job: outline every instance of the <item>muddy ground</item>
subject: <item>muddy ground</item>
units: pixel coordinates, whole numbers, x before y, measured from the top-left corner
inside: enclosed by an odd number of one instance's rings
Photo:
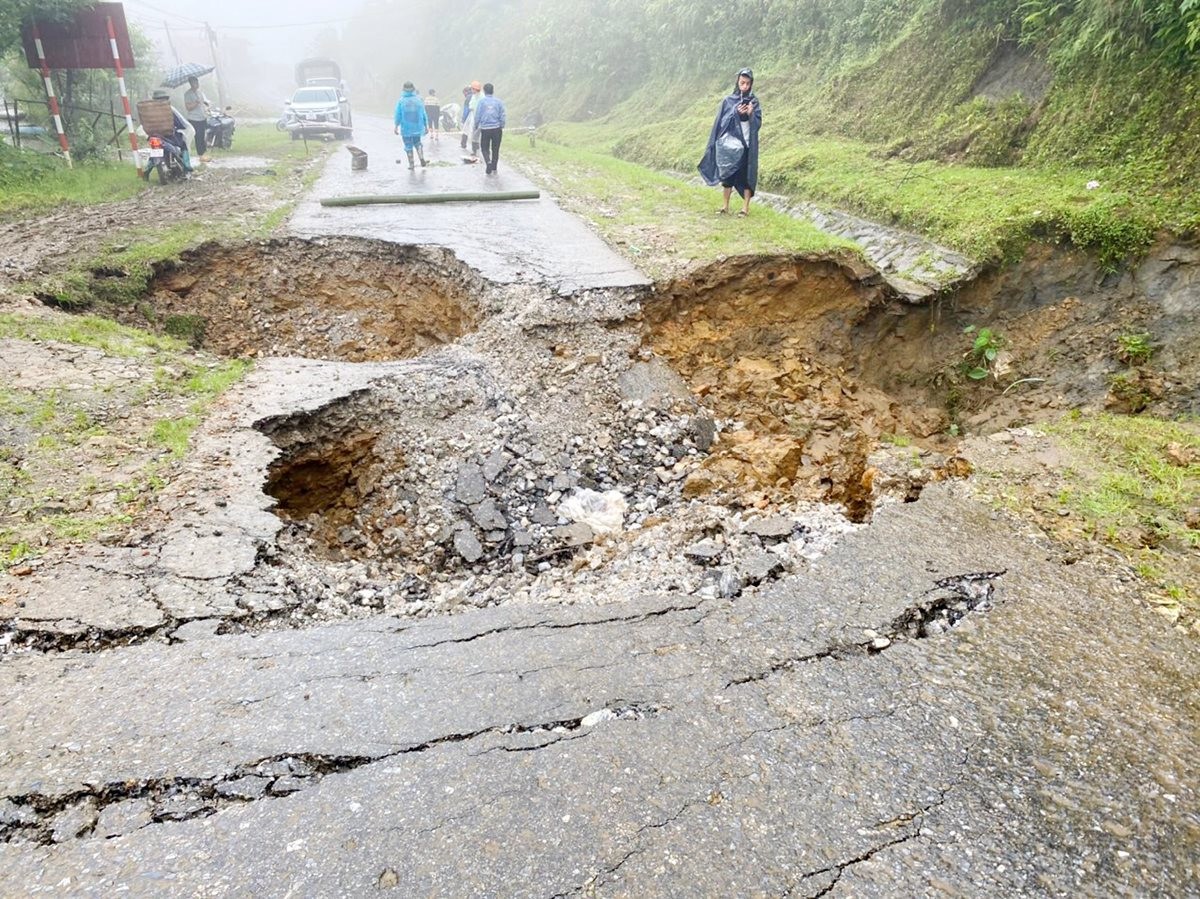
[[[298,558],[348,565],[351,573],[314,591],[329,605],[354,605],[335,593],[353,581],[355,592],[395,597],[410,613],[466,567],[484,565],[486,584],[466,583],[476,604],[564,589],[528,587],[539,575],[606,539],[577,523],[573,534],[551,508],[574,489],[624,490],[636,516],[655,525],[658,510],[697,500],[721,510],[785,510],[799,503],[833,504],[852,524],[868,521],[881,500],[915,500],[928,483],[969,477],[977,465],[1014,479],[1032,516],[1078,549],[1090,548],[1067,515],[1038,513],[1068,486],[1057,472],[1071,468],[1070,451],[1035,428],[1073,408],[1128,408],[1173,416],[1196,411],[1197,361],[1187,350],[1196,325],[1189,300],[1200,277],[1200,250],[1185,242],[1163,242],[1146,261],[1119,275],[1105,274],[1089,257],[1066,248],[1037,248],[1016,268],[985,272],[953,293],[915,303],[857,257],[723,259],[647,289],[593,295],[587,314],[532,325],[504,310],[537,303],[538,288],[490,283],[448,251],[352,237],[280,238],[206,244],[157,266],[141,300],[87,309],[143,329],[185,337],[200,353],[168,358],[152,348],[116,354],[49,341],[9,341],[4,364],[17,390],[62,389],[78,427],[66,436],[73,468],[64,490],[60,456],[20,452],[45,436],[25,416],[7,417],[8,468],[26,483],[5,514],[34,553],[11,567],[22,577],[35,573],[78,538],[133,543],[163,522],[156,495],[186,469],[179,453],[155,444],[152,424],[189,415],[195,401],[176,382],[234,361],[287,356],[353,362],[400,360],[455,343],[499,362],[504,378],[517,377],[514,395],[446,399],[438,377],[462,391],[458,369],[347,401],[312,418],[259,425],[282,451],[264,484]],[[495,480],[457,512],[428,489],[430,433],[474,402],[491,411],[464,424],[464,432],[520,424],[532,396],[547,402],[557,394],[547,427],[578,431],[571,445],[545,448],[554,465],[527,465],[514,485]],[[9,224],[6,233],[23,237],[5,257],[4,308],[33,317],[54,316],[38,287],[114,240],[114,227],[162,203],[162,192],[150,189],[131,201]],[[251,222],[278,202],[253,183],[255,159],[210,169],[171,199],[186,215],[236,207]],[[965,328],[993,328],[999,351],[982,380],[967,376]],[[1120,334],[1153,333],[1154,363],[1131,367],[1119,357]],[[504,437],[491,457],[476,447],[475,462],[495,470],[524,457]],[[466,444],[431,451],[444,467],[472,458]],[[1171,573],[1191,577],[1190,554],[1184,546]],[[1132,371],[1134,388],[1117,396],[1112,384]],[[287,189],[299,197],[303,166]],[[73,528],[76,513],[97,524]]]
[[[31,395],[50,390],[104,433],[62,423],[60,463],[33,466],[41,425],[22,410],[0,409],[10,469],[21,474],[1,523],[31,538],[0,579],[8,709],[0,835],[31,860],[9,868],[9,885],[63,882],[80,891],[113,889],[115,864],[139,885],[224,892],[245,876],[266,892],[401,886],[469,895],[509,882],[519,894],[667,894],[675,887],[796,895],[917,889],[933,869],[955,890],[1167,889],[1194,875],[1195,817],[1162,804],[1192,801],[1191,617],[1150,615],[1151,589],[1050,507],[1075,457],[1038,426],[1070,409],[1111,406],[1113,375],[1128,372],[1113,339],[1140,329],[1155,334],[1156,357],[1135,369],[1142,409],[1166,415],[1195,410],[1194,310],[1200,249],[1174,240],[1119,277],[1067,249],[1039,250],[1014,270],[986,273],[956,294],[914,305],[856,256],[720,260],[652,286],[594,248],[583,286],[544,272],[572,262],[521,241],[485,275],[455,252],[368,236],[281,234],[263,242],[206,244],[160,266],[136,303],[91,310],[155,332],[185,333],[193,348],[122,344],[120,352],[40,336],[4,340],[6,376]],[[33,225],[5,271],[3,312],[70,322],[36,299],[34,281],[72,262],[53,218]],[[247,375],[201,412],[184,384],[236,360],[254,360]],[[980,380],[964,367],[965,327],[994,327],[1005,339]],[[162,200],[151,190],[115,209],[85,209],[69,222],[80,238]],[[202,417],[186,453],[172,454],[147,423]],[[997,477],[1026,491],[1027,522],[994,504]],[[239,186],[221,177],[186,185],[194,209]],[[238,849],[214,863],[210,847],[250,828],[253,871]],[[419,832],[432,844],[428,862],[381,849]],[[94,513],[106,523],[85,537],[41,523]],[[500,834],[514,833],[537,872],[514,870]],[[66,479],[81,509],[44,507],[51,486]],[[687,847],[744,828],[749,838],[713,843],[711,870]],[[1123,780],[1150,755],[1155,733],[1163,756],[1142,784]],[[483,858],[455,862],[455,845],[484,846]],[[1114,667],[1074,666],[1077,647]],[[542,209],[542,235],[551,240],[559,211]],[[988,864],[986,878],[961,853],[966,843]],[[30,683],[45,686],[46,708],[32,704]],[[338,828],[365,807],[363,831]],[[1120,641],[1157,660],[1142,667]],[[1121,628],[1087,625],[1112,612]],[[430,227],[397,217],[396,230]],[[1092,782],[1069,778],[1093,764]]]

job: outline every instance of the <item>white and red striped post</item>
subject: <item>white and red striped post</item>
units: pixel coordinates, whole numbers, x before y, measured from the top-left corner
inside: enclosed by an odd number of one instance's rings
[[[48,106],[55,125],[61,147],[68,166],[72,166],[69,146],[57,98],[54,89],[50,71],[45,54],[36,19],[32,25],[32,32],[39,61],[41,65],[41,72],[48,98]]]
[[[132,118],[130,102],[128,96],[124,75],[124,68],[119,53],[113,21],[111,17],[106,17],[108,35],[113,55],[115,69],[133,156],[139,177],[142,172],[138,150],[138,144]]]

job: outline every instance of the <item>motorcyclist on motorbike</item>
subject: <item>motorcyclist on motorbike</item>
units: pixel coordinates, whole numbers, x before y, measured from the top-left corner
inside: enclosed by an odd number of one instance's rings
[[[164,145],[164,150],[171,152],[178,157],[185,171],[189,173],[193,171],[189,152],[187,139],[188,123],[177,109],[172,105],[172,112],[173,132],[168,135],[161,135]],[[165,91],[155,91],[152,95],[154,99],[170,99],[170,94]]]

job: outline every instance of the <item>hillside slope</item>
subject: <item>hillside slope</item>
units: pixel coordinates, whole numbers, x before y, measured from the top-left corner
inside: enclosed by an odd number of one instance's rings
[[[452,0],[435,20],[404,19],[416,55],[403,63],[404,72],[422,71],[429,81],[492,80],[509,103],[513,125],[535,110],[552,123],[549,138],[659,168],[690,172],[699,158],[716,103],[741,65],[753,65],[765,111],[761,188],[825,202],[930,233],[985,260],[1011,258],[1032,239],[1066,239],[1097,250],[1110,268],[1145,249],[1158,231],[1188,234],[1200,221],[1200,70],[1200,0],[798,0],[763,0],[739,5],[706,0],[582,0],[568,5],[544,0]],[[367,34],[346,39],[371,44]],[[447,45],[461,53],[437,53]]]

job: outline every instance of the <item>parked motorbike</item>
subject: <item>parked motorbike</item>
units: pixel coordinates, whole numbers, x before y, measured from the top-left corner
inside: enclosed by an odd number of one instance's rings
[[[147,163],[143,173],[145,180],[149,181],[152,173],[157,170],[160,183],[165,184],[186,179],[190,169],[185,157],[186,149],[182,149],[172,140],[158,136],[151,136],[148,141],[149,146]]]
[[[233,136],[236,126],[236,122],[233,116],[228,114],[232,107],[227,106],[224,111],[218,111],[210,114],[206,122],[206,136],[208,146],[227,150],[231,149]]]

